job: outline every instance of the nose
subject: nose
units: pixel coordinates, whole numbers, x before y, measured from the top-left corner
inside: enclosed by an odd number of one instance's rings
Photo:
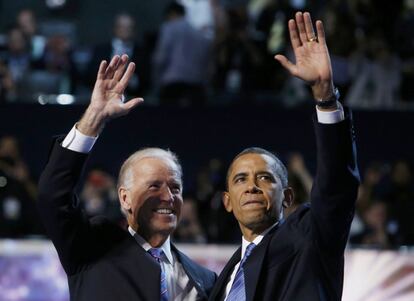
[[[171,202],[173,202],[174,197],[172,191],[171,193],[171,189],[167,186],[169,185],[164,185],[164,186],[161,192],[161,196],[160,196],[162,201]]]
[[[256,181],[252,179],[248,181],[247,186],[246,192],[251,193],[257,193],[261,192],[261,190],[257,185]]]

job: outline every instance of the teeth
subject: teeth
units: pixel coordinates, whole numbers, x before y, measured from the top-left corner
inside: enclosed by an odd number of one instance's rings
[[[170,209],[157,209],[156,212],[160,214],[170,214],[174,212]]]

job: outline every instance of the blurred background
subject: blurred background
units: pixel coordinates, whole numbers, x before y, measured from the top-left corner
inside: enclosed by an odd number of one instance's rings
[[[128,97],[143,96],[146,103],[127,116],[110,123],[99,138],[79,186],[80,204],[89,216],[104,214],[121,225],[126,225],[119,210],[116,189],[117,174],[124,159],[137,149],[149,146],[169,148],[178,154],[184,169],[184,205],[181,222],[174,238],[191,255],[218,272],[241,239],[238,226],[232,216],[226,213],[221,203],[227,166],[234,155],[249,146],[260,146],[276,152],[287,165],[297,201],[287,214],[308,200],[316,165],[312,116],[314,109],[310,91],[304,83],[291,77],[272,57],[279,52],[293,58],[286,23],[297,10],[310,11],[314,19],[323,19],[333,67],[335,84],[340,89],[342,102],[353,109],[356,128],[358,154],[362,179],[347,254],[344,300],[414,300],[414,183],[413,179],[414,145],[412,121],[414,117],[414,0],[377,1],[367,0],[185,0],[173,2],[167,0],[135,1],[58,0],[16,1],[0,1],[0,300],[68,300],[66,283],[52,247],[46,238],[36,211],[37,181],[47,158],[53,135],[67,133],[86,108],[100,61],[125,52],[138,65],[127,91]]]

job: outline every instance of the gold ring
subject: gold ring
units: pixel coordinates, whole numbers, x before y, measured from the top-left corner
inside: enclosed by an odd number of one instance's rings
[[[314,42],[318,40],[319,39],[315,36],[312,37],[307,40],[310,42]]]

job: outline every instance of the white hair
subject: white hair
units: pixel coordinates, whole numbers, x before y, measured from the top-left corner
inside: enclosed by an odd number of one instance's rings
[[[133,167],[135,163],[145,158],[157,158],[165,160],[170,161],[176,166],[176,171],[179,178],[182,182],[182,168],[180,163],[176,154],[169,150],[165,150],[160,148],[144,148],[134,153],[127,158],[121,166],[118,178],[117,188],[124,187],[128,189],[132,188],[134,178]],[[125,209],[121,206],[121,211],[126,218],[128,214]]]
[[[133,179],[133,172],[132,168],[135,163],[145,158],[158,158],[167,160],[173,162],[176,167],[176,170],[179,178],[182,179],[182,168],[177,157],[175,153],[171,152],[170,150],[166,150],[159,148],[145,148],[137,151],[128,157],[126,161],[122,165],[119,173],[118,182],[118,188],[122,186],[129,189],[132,187]]]

